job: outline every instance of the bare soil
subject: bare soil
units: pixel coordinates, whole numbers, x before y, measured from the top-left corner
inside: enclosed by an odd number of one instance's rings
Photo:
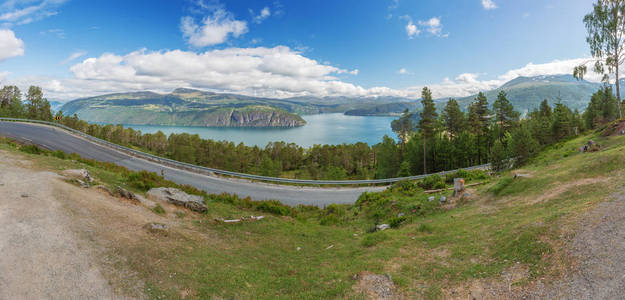
[[[23,162],[5,152],[0,152],[0,254],[0,299],[101,299],[124,298],[124,296],[116,293],[102,273],[97,261],[93,257],[94,250],[86,246],[72,230],[72,216],[68,214],[55,190],[60,185],[69,185],[60,180],[58,175],[50,172],[35,171],[27,168],[28,162]]]

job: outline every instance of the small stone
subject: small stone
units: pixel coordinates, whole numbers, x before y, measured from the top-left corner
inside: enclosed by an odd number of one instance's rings
[[[439,200],[440,203],[445,203],[447,200],[445,196],[441,196]]]
[[[406,214],[403,213],[398,213],[397,217],[402,217]]]
[[[300,247],[297,247],[296,250],[299,251],[303,248]]]
[[[26,198],[30,196],[27,194],[22,194],[21,196],[22,198]]]
[[[158,223],[149,223],[144,226],[144,228],[145,228],[150,232],[155,234],[168,235],[168,226],[164,224]]]
[[[137,198],[134,193],[131,192],[119,186],[117,186],[116,189],[117,193],[123,198],[125,198],[131,200],[137,200]]]
[[[430,196],[429,198],[428,196],[428,201],[430,201],[430,202],[435,200],[435,197],[434,196]]]
[[[376,231],[382,231],[390,228],[390,225],[388,224],[379,224],[381,225],[376,225]]]

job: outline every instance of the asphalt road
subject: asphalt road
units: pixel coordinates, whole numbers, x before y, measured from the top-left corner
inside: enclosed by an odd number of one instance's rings
[[[323,207],[330,204],[347,204],[354,203],[363,191],[382,191],[385,187],[331,188],[300,187],[251,182],[246,180],[215,177],[191,172],[170,167],[128,155],[72,135],[61,129],[37,124],[9,122],[0,122],[0,135],[35,144],[51,150],[61,150],[67,153],[77,153],[83,157],[108,162],[112,162],[135,171],[142,170],[159,173],[164,170],[165,178],[180,184],[187,184],[210,193],[216,194],[225,193],[236,194],[242,197],[250,197],[254,200],[277,200],[285,204],[292,205],[304,204]]]

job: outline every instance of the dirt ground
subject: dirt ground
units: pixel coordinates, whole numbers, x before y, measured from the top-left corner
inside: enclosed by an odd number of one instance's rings
[[[104,277],[92,257],[92,249],[83,247],[71,229],[72,218],[67,213],[55,192],[56,186],[64,183],[59,180],[59,176],[50,172],[38,172],[18,166],[29,163],[19,161],[5,153],[0,153],[0,254],[0,299],[104,299],[119,298]]]

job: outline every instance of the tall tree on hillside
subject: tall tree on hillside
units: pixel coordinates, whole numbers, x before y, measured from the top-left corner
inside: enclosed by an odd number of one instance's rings
[[[503,143],[503,138],[507,132],[509,132],[513,126],[517,123],[520,115],[521,114],[515,111],[513,106],[507,98],[505,91],[501,90],[498,95],[496,100],[493,104],[493,108],[495,115],[495,123],[500,127],[499,134],[499,139],[500,143]]]
[[[488,108],[488,101],[485,95],[481,91],[469,107],[469,125],[473,134],[475,134],[477,138],[478,156],[478,162],[481,163],[482,161],[482,142],[484,141],[484,137],[488,132],[488,126],[490,118],[490,111]]]
[[[593,129],[605,123],[615,120],[618,116],[615,110],[617,106],[617,101],[612,91],[611,87],[606,85],[593,94],[583,115],[584,120],[587,128]]]
[[[401,141],[401,154],[403,157],[404,148],[405,144],[408,140],[411,134],[414,130],[414,125],[412,119],[413,114],[408,111],[410,110],[406,109],[405,110],[400,118],[391,122],[391,126],[392,130],[396,133]]]
[[[593,5],[593,11],[585,16],[583,20],[585,24],[588,34],[586,40],[590,47],[591,53],[594,59],[584,64],[574,67],[573,75],[577,78],[582,80],[587,71],[587,63],[594,62],[593,68],[596,73],[603,74],[603,79],[606,83],[610,81],[610,75],[614,74],[614,81],[616,85],[616,91],[618,103],[619,118],[623,118],[621,106],[619,76],[619,67],[625,60],[625,0],[597,0],[597,3]]]
[[[465,118],[464,114],[461,110],[458,103],[454,98],[449,99],[442,112],[442,117],[445,128],[449,134],[452,139],[453,139],[459,135],[462,130],[463,132],[465,125]]]
[[[419,127],[424,140],[423,148],[424,174],[427,174],[427,164],[426,145],[427,139],[433,135],[436,122],[438,114],[437,114],[435,105],[434,104],[431,91],[425,86],[422,91],[422,99],[421,101],[423,108],[422,112],[420,114]]]
[[[27,103],[26,102],[27,115],[29,118],[50,121],[52,118],[49,102],[43,98],[43,93],[40,87],[30,86],[26,97]]]

